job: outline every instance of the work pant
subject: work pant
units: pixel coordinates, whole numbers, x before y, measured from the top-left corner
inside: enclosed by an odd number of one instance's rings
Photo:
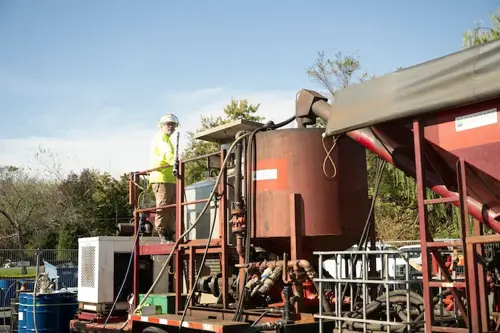
[[[158,233],[162,236],[169,233],[175,234],[176,226],[176,207],[172,207],[168,208],[160,209],[156,210],[155,223],[155,227]],[[176,203],[176,183],[153,183],[152,186],[155,195],[156,201],[156,207],[161,206],[168,205]]]

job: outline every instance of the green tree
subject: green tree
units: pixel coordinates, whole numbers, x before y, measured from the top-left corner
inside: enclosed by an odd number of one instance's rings
[[[116,226],[119,222],[126,222],[132,218],[132,208],[128,204],[128,175],[123,175],[117,179],[107,173],[94,169],[84,169],[78,172],[72,172],[65,174],[62,170],[63,161],[61,157],[48,150],[40,148],[35,155],[35,159],[42,168],[36,172],[42,175],[45,181],[54,184],[56,190],[51,199],[58,209],[59,229],[56,235],[56,244],[59,249],[76,248],[79,237],[110,235],[114,233]]]
[[[114,233],[118,222],[128,222],[132,217],[132,208],[128,203],[128,177],[125,175],[117,179],[107,173],[97,170],[85,169],[78,173],[70,173],[58,186],[61,195],[65,197],[64,207],[66,212],[59,236],[58,248],[62,249],[69,248],[75,248],[79,237],[87,236],[110,235]]]
[[[476,28],[466,31],[463,35],[463,44],[462,46],[464,49],[488,42],[500,38],[500,6],[496,12],[490,14],[490,21],[491,27],[484,27],[476,23]]]
[[[318,56],[315,62],[307,70],[307,75],[315,81],[320,84],[321,87],[325,89],[322,93],[331,100],[333,100],[337,90],[345,88],[351,84],[364,81],[369,77],[368,73],[362,69],[358,53],[353,53],[345,56],[340,52],[336,53],[334,58],[325,58],[324,52],[318,52]],[[325,127],[326,123],[321,119],[317,119],[316,127]]]
[[[2,166],[0,170],[0,243],[1,247],[14,247],[22,249],[27,247],[46,246],[50,246],[51,234],[55,232],[58,228],[60,223],[58,219],[57,208],[55,200],[56,192],[54,184],[31,174],[21,168],[14,166]]]
[[[225,124],[232,121],[243,119],[258,122],[262,122],[265,118],[255,115],[259,109],[260,104],[251,104],[247,99],[239,100],[231,99],[230,103],[224,107],[224,116],[208,116],[202,115],[200,127],[194,132],[188,132],[189,141],[186,149],[182,154],[182,159],[187,159],[217,151],[219,148],[216,143],[194,139],[196,134],[211,128]],[[200,160],[195,162],[190,162],[186,164],[185,173],[186,184],[188,185],[202,180],[206,177],[208,169],[204,160]]]

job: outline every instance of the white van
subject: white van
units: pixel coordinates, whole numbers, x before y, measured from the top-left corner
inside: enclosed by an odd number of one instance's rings
[[[402,254],[402,257],[396,260],[396,267],[397,275],[403,277],[406,275],[406,266],[410,260],[414,263],[420,266],[422,265],[422,261],[421,246],[419,243],[414,245],[409,245],[398,248]],[[414,268],[410,264],[410,277],[421,277],[421,273]],[[440,242],[458,241],[461,239],[436,239],[433,241]],[[450,253],[453,251],[453,247],[450,246],[446,249],[440,249],[445,253]],[[457,267],[457,272],[461,273],[464,269],[461,267]],[[462,254],[459,248],[458,255]]]
[[[341,256],[341,263],[337,264],[338,256],[335,256],[323,262],[323,268],[330,276],[330,278],[337,278],[337,270],[340,270],[340,279],[351,279],[350,275],[352,265],[352,261],[355,255],[343,254]],[[380,279],[384,279],[386,267],[385,268],[384,257],[382,254],[377,254],[373,255],[367,255],[367,260],[374,257],[376,258],[376,269]],[[399,257],[399,254],[389,254],[387,260],[387,269],[390,279],[394,279],[396,275],[396,261]],[[398,248],[389,244],[377,242],[375,245],[375,251],[398,251]],[[352,277],[352,279],[358,279],[362,278],[362,254],[358,254],[358,259],[356,265],[356,270]],[[355,245],[345,251],[356,251],[359,247]],[[367,246],[367,251],[371,251],[369,242]],[[345,272],[347,267],[347,273]]]
[[[410,260],[414,263],[418,265],[422,265],[421,248],[420,244],[413,245],[409,245],[400,247],[399,250],[402,256],[396,259],[396,276],[403,280],[406,275],[406,266]],[[410,279],[413,277],[417,277],[422,274],[410,265],[409,269],[410,275]]]

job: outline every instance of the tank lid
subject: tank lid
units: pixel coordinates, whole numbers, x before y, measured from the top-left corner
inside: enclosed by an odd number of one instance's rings
[[[264,124],[247,120],[236,120],[198,133],[197,133],[194,138],[200,140],[219,143],[220,144],[230,143],[234,141],[236,134],[240,131],[251,131],[257,128],[264,126]]]

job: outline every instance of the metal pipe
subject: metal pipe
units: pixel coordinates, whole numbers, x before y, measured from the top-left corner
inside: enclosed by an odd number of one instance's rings
[[[208,157],[217,156],[221,154],[221,152],[219,151],[214,151],[214,152],[201,155],[196,156],[191,158],[183,159],[180,161],[185,164],[186,163],[195,161],[208,158]]]
[[[390,280],[386,281],[384,280],[362,279],[346,279],[342,278],[338,279],[328,278],[315,278],[316,283],[317,282],[328,283],[350,283],[354,284],[358,283],[375,284],[389,284],[393,285],[402,284],[419,284],[423,283],[421,281],[416,279],[410,280]]]
[[[393,157],[394,149],[390,143],[383,144],[379,141],[389,141],[381,131],[377,136],[368,127],[363,129],[355,130],[345,133],[349,137],[376,154],[383,159],[401,170],[407,175],[415,178],[416,172],[414,160],[404,155],[398,155],[396,162]],[[467,197],[467,204],[469,212],[474,218],[482,222],[495,231],[500,234],[500,223],[495,220],[496,214],[490,210],[484,211],[483,205],[471,197]],[[445,198],[455,197],[459,194],[449,191],[444,185],[440,185],[436,175],[428,172],[425,181],[427,187],[428,187],[437,194]],[[323,100],[318,100],[311,105],[311,111],[318,117],[327,122],[333,109],[330,104]],[[457,201],[452,203],[459,208],[460,204]]]
[[[324,120],[324,121],[328,121],[329,118],[332,111],[332,107],[329,103],[324,100],[319,100],[315,102],[314,102],[311,107],[312,112],[318,117]]]
[[[398,155],[397,162],[393,160],[393,150],[388,144],[382,145],[379,140],[384,140],[383,133],[380,133],[377,139],[369,129],[362,129],[346,133],[347,136],[356,141],[402,171],[407,175],[415,178],[415,165],[414,161],[403,155]],[[470,214],[476,219],[484,223],[496,232],[500,234],[500,223],[495,220],[496,214],[490,210],[483,212],[483,205],[471,197],[467,197],[467,207]],[[439,185],[439,181],[430,172],[426,172],[427,175],[425,181],[427,187],[437,194],[444,198],[457,197],[457,193],[449,191],[444,185]],[[458,207],[461,205],[456,201],[451,203]]]
[[[242,184],[242,149],[243,147],[241,141],[236,144],[235,150],[235,154],[234,185],[234,208],[238,209],[242,209],[242,188],[241,190]]]
[[[296,272],[301,268],[305,271],[308,277],[312,282],[316,290],[319,292],[319,286],[316,281],[317,276],[315,271],[313,267],[309,261],[301,259],[297,260],[292,260],[287,262],[287,268],[292,269]],[[258,269],[262,272],[267,268],[275,269],[277,267],[284,267],[284,261],[278,260],[274,261],[267,261],[254,263],[250,263],[244,267],[248,268],[253,268]],[[322,303],[323,307],[326,312],[331,313],[332,311],[329,303],[326,298],[322,298]]]
[[[294,321],[292,320],[291,315],[291,286],[288,285],[284,287],[283,292],[285,300],[284,305],[284,309],[283,318],[286,323],[290,323]]]
[[[136,171],[136,175],[146,175],[154,171],[158,171],[166,168],[173,167],[170,165],[164,165],[162,166],[145,170],[137,172]]]

